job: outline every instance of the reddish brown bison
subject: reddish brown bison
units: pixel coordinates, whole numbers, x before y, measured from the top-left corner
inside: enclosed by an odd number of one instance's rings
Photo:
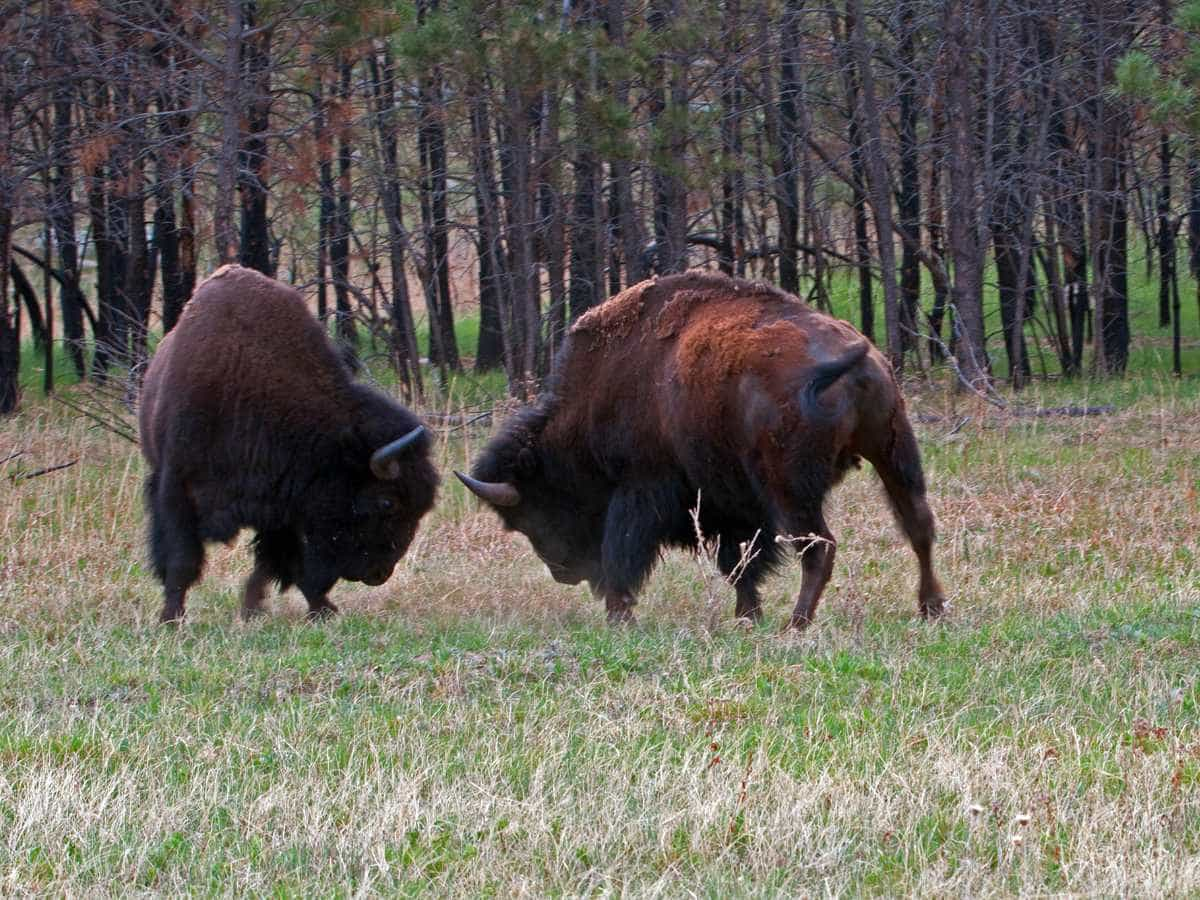
[[[463,483],[495,509],[507,527],[524,533],[558,582],[573,584],[586,580],[605,601],[610,621],[630,620],[635,596],[664,546],[696,546],[697,539],[689,511],[700,501],[700,527],[707,538],[719,538],[718,564],[728,576],[743,555],[739,547],[760,532],[753,557],[736,584],[738,617],[760,618],[759,580],[781,561],[778,537],[818,535],[825,541],[804,541],[802,587],[790,622],[797,627],[810,623],[833,566],[835,545],[822,513],[826,494],[861,457],[872,462],[920,562],[919,610],[931,617],[942,611],[944,595],[930,563],[934,532],[917,445],[888,363],[855,328],[820,313],[775,288],[710,273],[690,272],[635,285],[578,320],[546,393],[537,405],[515,415],[486,447]]]
[[[384,583],[410,544],[421,516],[431,508],[438,479],[429,459],[429,435],[412,413],[377,391],[354,381],[325,334],[295,290],[249,269],[227,265],[199,286],[173,331],[163,339],[146,373],[139,409],[141,447],[151,470],[145,485],[152,562],[165,591],[162,621],[181,619],[186,591],[200,577],[206,541],[230,541],[243,526],[255,529],[255,567],[245,586],[243,612],[248,616],[259,612],[269,582],[300,587],[313,618],[337,611],[325,596],[339,578],[373,584]]]

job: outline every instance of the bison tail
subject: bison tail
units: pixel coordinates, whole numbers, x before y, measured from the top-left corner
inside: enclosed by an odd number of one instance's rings
[[[856,345],[836,359],[818,365],[813,369],[807,382],[801,392],[801,409],[806,418],[818,417],[823,418],[828,417],[828,413],[820,408],[820,395],[840,378],[860,363],[869,351],[870,343],[864,339]]]

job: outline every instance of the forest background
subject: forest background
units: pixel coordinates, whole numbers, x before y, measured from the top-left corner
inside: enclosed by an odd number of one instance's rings
[[[156,335],[170,329],[199,277],[233,260],[301,286],[348,351],[385,360],[410,401],[467,367],[505,373],[500,391],[527,398],[550,368],[571,320],[612,293],[649,275],[700,265],[774,282],[863,329],[905,374],[929,373],[948,361],[958,382],[981,390],[998,377],[1019,388],[1032,377],[1121,375],[1143,339],[1158,349],[1136,365],[1180,374],[1198,369],[1191,278],[1200,262],[1200,155],[1194,142],[1197,4],[1015,0],[835,4],[602,0],[383,3],[47,1],[6,4],[0,22],[0,410],[15,410],[23,389],[140,371]],[[1130,312],[1130,269],[1157,287],[1157,299]]]

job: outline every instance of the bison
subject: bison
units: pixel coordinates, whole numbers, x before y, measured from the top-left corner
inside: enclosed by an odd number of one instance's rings
[[[826,494],[863,457],[873,464],[920,563],[919,611],[928,618],[943,610],[943,592],[931,565],[934,520],[927,503],[918,447],[889,364],[859,331],[770,286],[695,270],[635,285],[577,320],[540,401],[510,418],[482,451],[469,475],[455,474],[497,512],[506,528],[524,533],[556,581],[573,585],[585,581],[605,600],[609,622],[631,621],[634,599],[664,546],[696,547],[699,538],[690,511],[699,505],[699,528],[706,539],[718,539],[717,562],[728,578],[737,569],[746,541],[756,550],[736,579],[736,616],[760,619],[759,581],[781,562],[783,544],[800,543],[804,580],[790,622],[798,628],[811,623],[834,562],[835,543],[822,513]]]
[[[243,526],[255,529],[255,566],[244,588],[243,615],[259,613],[269,582],[300,587],[314,619],[337,611],[326,595],[339,578],[375,585],[385,582],[410,544],[420,519],[432,507],[438,478],[429,458],[430,436],[412,412],[372,388],[355,381],[297,291],[252,270],[225,265],[199,286],[174,329],[161,342],[144,377],[139,413],[141,447],[150,470],[145,486],[152,563],[166,594],[161,619],[168,623],[183,618],[185,593],[201,574],[205,542],[230,542]]]

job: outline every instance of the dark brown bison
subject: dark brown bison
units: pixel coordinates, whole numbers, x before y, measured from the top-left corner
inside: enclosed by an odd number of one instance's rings
[[[174,329],[162,340],[145,376],[139,411],[141,446],[150,469],[145,488],[152,562],[165,591],[162,621],[183,617],[185,593],[201,574],[205,541],[230,541],[243,526],[255,529],[255,567],[245,586],[243,610],[247,617],[259,612],[269,582],[300,587],[313,618],[337,611],[325,595],[339,578],[373,584],[385,582],[411,542],[421,516],[431,508],[438,479],[429,457],[430,437],[413,414],[384,395],[353,380],[326,335],[295,290],[249,269],[226,265],[201,284]]]
[[[790,623],[797,627],[810,623],[833,566],[835,545],[822,513],[826,494],[861,457],[872,462],[920,562],[919,610],[926,617],[941,613],[944,595],[930,563],[934,532],[917,445],[888,363],[859,332],[770,286],[695,271],[636,284],[576,322],[545,394],[536,405],[514,416],[484,449],[464,483],[496,510],[506,527],[524,533],[558,582],[573,584],[586,580],[605,601],[610,621],[630,620],[635,596],[664,546],[695,546],[698,540],[689,511],[699,503],[699,524],[706,538],[719,538],[718,563],[727,576],[738,566],[742,544],[758,536],[753,557],[736,583],[738,617],[760,618],[759,580],[781,561],[781,538],[816,535],[824,540],[801,540],[803,583]]]

